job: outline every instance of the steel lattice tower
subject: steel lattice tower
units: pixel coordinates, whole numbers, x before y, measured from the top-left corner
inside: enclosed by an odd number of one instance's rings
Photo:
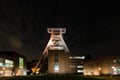
[[[49,41],[43,52],[43,53],[36,66],[35,65],[35,70],[32,72],[35,73],[37,68],[40,67],[41,68],[44,63],[45,60],[48,55],[48,51],[51,50],[63,50],[67,53],[69,54],[70,53],[68,48],[64,40],[63,39],[63,34],[66,33],[66,28],[49,28],[47,29],[48,33],[52,34],[51,35],[50,40]]]

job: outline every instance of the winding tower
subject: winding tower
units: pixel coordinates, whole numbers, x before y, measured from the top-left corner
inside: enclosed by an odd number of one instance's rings
[[[63,34],[66,33],[66,28],[48,28],[47,30],[50,35],[51,33],[50,39],[47,45],[44,50],[42,55],[37,64],[35,67],[35,70],[33,72],[34,74],[39,66],[41,70],[42,68],[42,67],[47,57],[48,59],[47,58],[48,62],[48,73],[53,74],[60,74],[69,73],[69,68],[68,70],[69,62],[68,58],[70,53],[68,48],[63,38]]]

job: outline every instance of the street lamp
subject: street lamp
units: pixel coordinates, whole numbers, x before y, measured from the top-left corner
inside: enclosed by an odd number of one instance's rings
[[[5,68],[1,68],[4,70],[5,70]]]
[[[101,67],[98,68],[99,72],[99,76],[101,73]]]
[[[112,65],[112,69],[115,69],[114,65],[113,67]]]

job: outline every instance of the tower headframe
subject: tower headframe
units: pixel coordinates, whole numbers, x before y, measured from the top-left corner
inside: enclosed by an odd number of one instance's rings
[[[44,50],[43,54],[48,54],[48,50],[65,50],[65,52],[70,53],[68,48],[64,40],[62,35],[65,33],[66,33],[66,28],[49,28],[47,29],[48,33],[52,34],[51,35],[50,39],[45,49]]]
[[[63,50],[67,53],[70,53],[68,48],[64,40],[62,35],[65,33],[66,33],[66,28],[49,28],[47,29],[48,33],[50,33],[51,34],[50,39],[47,45],[44,50],[42,55],[38,61],[33,72],[33,75],[35,73],[38,67],[40,67],[40,70],[45,60],[48,55],[48,51],[51,50]]]

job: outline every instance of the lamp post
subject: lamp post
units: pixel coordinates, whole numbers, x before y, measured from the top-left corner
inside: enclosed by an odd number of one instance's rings
[[[3,72],[3,76],[5,76],[5,68],[4,67],[2,68]]]
[[[99,75],[101,75],[101,68],[99,66],[98,71],[99,69]]]
[[[93,74],[93,70],[91,70],[91,77]]]

